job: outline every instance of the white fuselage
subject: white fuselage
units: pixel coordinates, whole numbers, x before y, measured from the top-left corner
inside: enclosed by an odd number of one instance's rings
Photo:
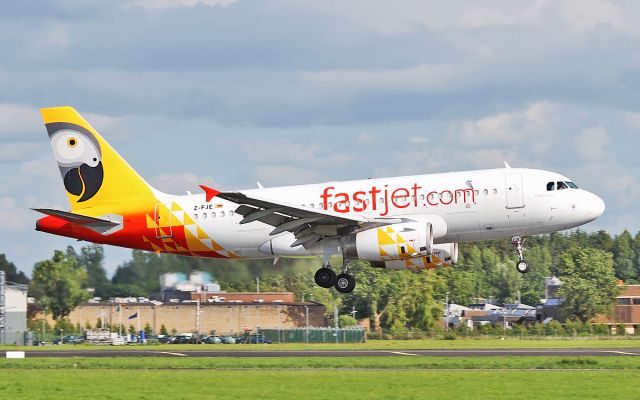
[[[446,221],[446,233],[435,239],[435,243],[465,242],[525,236],[555,232],[580,226],[597,218],[604,212],[604,203],[599,197],[583,189],[569,188],[557,191],[557,182],[569,183],[570,179],[553,172],[529,169],[505,168],[499,169],[458,172],[390,178],[373,179],[247,190],[241,192],[279,203],[318,210],[327,209],[345,215],[362,215],[368,217],[402,218],[420,220],[420,217],[437,215]],[[306,249],[302,246],[290,247],[296,239],[291,232],[270,236],[273,227],[260,222],[241,224],[242,216],[235,213],[237,204],[219,199],[207,202],[204,194],[169,197],[191,214],[198,226],[225,248],[241,257],[252,258],[265,258],[285,256],[309,256],[339,252],[338,241]],[[551,182],[554,190],[548,190]]]

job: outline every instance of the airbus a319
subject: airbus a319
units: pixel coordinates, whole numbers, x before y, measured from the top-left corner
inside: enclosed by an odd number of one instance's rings
[[[168,194],[152,188],[71,106],[41,109],[44,121],[70,204],[70,210],[36,209],[47,215],[36,222],[36,230],[92,242],[143,250],[192,256],[232,259],[248,258],[252,259],[307,256],[322,258],[323,262],[314,277],[319,286],[348,293],[354,290],[357,283],[349,271],[349,264],[356,260],[368,261],[373,268],[419,271],[457,263],[458,243],[506,238],[511,239],[518,256],[516,268],[521,274],[530,271],[523,253],[524,237],[571,229],[594,220],[604,213],[605,204],[598,196],[578,187],[572,180],[558,173],[543,170],[512,168],[505,162],[505,168],[267,188],[222,192],[202,185],[202,193],[181,195]],[[342,255],[343,265],[336,271],[328,262],[333,255]]]

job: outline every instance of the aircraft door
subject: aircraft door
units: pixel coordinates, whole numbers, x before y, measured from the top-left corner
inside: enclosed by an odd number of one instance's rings
[[[169,238],[173,236],[172,229],[172,214],[168,207],[161,202],[157,202],[155,208],[154,217],[156,238],[161,239],[165,238]]]
[[[518,174],[508,174],[505,179],[506,183],[506,208],[508,209],[521,208],[525,207],[523,195],[522,176]]]

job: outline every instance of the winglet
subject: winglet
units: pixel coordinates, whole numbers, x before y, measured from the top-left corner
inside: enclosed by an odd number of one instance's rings
[[[213,198],[219,194],[221,193],[221,192],[214,189],[208,187],[204,185],[199,185],[204,191],[206,195],[206,201],[209,202]]]
[[[504,161],[505,168],[507,169],[511,169],[511,167],[507,161]]]

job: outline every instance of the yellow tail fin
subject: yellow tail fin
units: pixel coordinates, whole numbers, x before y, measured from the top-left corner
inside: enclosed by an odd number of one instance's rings
[[[134,210],[148,205],[148,201],[153,201],[155,197],[152,188],[137,173],[98,133],[73,107],[41,108],[42,114],[56,160],[59,166],[72,211],[91,208],[101,212]]]

